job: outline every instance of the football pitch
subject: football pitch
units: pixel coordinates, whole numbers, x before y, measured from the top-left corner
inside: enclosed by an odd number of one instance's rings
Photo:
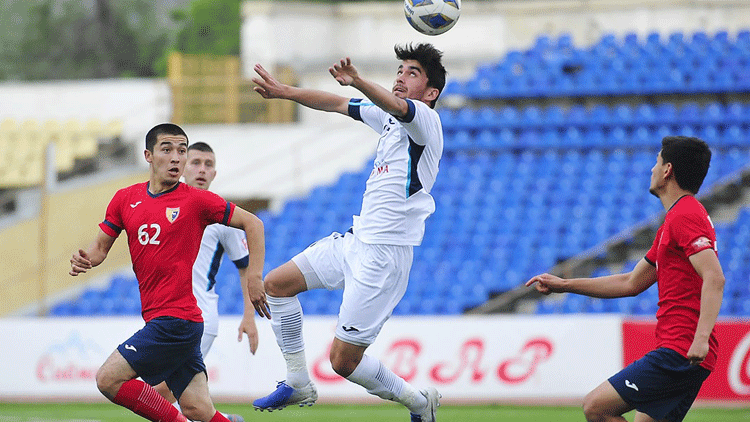
[[[256,421],[279,422],[293,421],[322,422],[354,421],[401,422],[410,420],[408,414],[401,406],[391,405],[316,405],[310,408],[288,408],[270,413],[253,411],[249,405],[229,404],[220,404],[216,407],[227,413],[236,413],[242,415],[247,422]],[[88,422],[101,421],[124,422],[137,422],[146,420],[121,407],[109,403],[93,404],[42,404],[36,403],[26,404],[0,403],[0,422]],[[547,421],[564,422],[583,421],[583,415],[579,407],[523,406],[485,405],[481,406],[462,406],[446,405],[440,407],[438,414],[438,422],[536,422]],[[691,410],[686,417],[685,422],[721,422],[750,421],[750,409],[695,408]],[[632,422],[633,417],[630,413],[626,418]]]

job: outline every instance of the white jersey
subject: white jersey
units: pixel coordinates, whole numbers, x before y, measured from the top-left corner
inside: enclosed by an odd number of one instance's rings
[[[435,211],[435,203],[430,193],[438,172],[439,161],[443,151],[443,138],[442,125],[437,112],[421,101],[406,100],[410,110],[404,118],[399,119],[387,113],[372,103],[353,98],[349,104],[348,114],[354,119],[362,121],[381,134],[378,144],[373,169],[368,179],[359,216],[354,216],[354,233],[363,243],[418,246],[422,241],[425,229],[425,220]]]
[[[210,224],[204,231],[199,252],[193,266],[193,291],[198,305],[202,311],[204,322],[204,333],[218,335],[218,295],[215,290],[216,276],[225,252],[238,268],[246,268],[249,263],[248,249],[244,231],[220,224]]]

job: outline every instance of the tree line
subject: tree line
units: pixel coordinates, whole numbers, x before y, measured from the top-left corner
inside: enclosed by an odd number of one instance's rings
[[[240,5],[243,0],[194,0],[166,11],[158,10],[157,2],[150,0],[2,0],[0,15],[0,80],[18,80],[25,81],[63,79],[89,79],[135,77],[160,77],[166,75],[167,56],[174,50],[189,54],[239,55],[240,50]],[[166,1],[163,8],[176,3]]]

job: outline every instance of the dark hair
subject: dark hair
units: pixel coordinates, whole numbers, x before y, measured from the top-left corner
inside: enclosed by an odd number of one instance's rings
[[[661,155],[663,163],[671,163],[673,168],[675,179],[679,187],[694,194],[698,192],[708,171],[712,154],[707,144],[702,140],[694,137],[678,136],[668,136],[663,138],[662,145]]]
[[[426,43],[420,43],[415,46],[409,44],[403,47],[397,45],[393,48],[399,60],[415,60],[424,68],[428,81],[427,86],[438,89],[438,98],[445,85],[447,72],[441,61],[443,53],[435,48],[432,44]],[[429,106],[434,108],[437,98]]]
[[[146,149],[152,152],[156,143],[158,136],[163,134],[172,135],[183,135],[187,140],[187,136],[183,129],[177,125],[172,123],[163,123],[153,127],[146,135],[145,141]]]
[[[195,150],[212,153],[214,152],[210,146],[207,143],[203,142],[199,142],[192,144],[188,147],[188,151]]]

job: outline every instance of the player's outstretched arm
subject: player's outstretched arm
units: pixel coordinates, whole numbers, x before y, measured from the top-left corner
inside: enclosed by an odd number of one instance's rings
[[[107,256],[116,238],[110,236],[100,231],[95,239],[86,250],[80,249],[73,255],[70,261],[71,265],[70,275],[75,276],[82,273],[85,273],[92,268],[102,263]]]
[[[689,257],[690,262],[703,281],[701,290],[700,313],[694,339],[688,351],[687,357],[692,364],[700,364],[708,354],[710,334],[714,327],[721,306],[725,279],[720,263],[716,254],[712,249],[705,249]]]
[[[392,92],[376,83],[360,77],[355,66],[353,66],[349,57],[342,59],[328,70],[341,86],[351,86],[362,92],[367,98],[384,111],[392,115],[400,117],[406,116],[408,112],[408,105],[405,100],[397,97]]]
[[[250,300],[258,314],[269,319],[271,318],[270,311],[266,298],[262,277],[265,254],[264,229],[262,221],[251,213],[239,207],[235,207],[231,220],[228,225],[237,228],[242,229],[245,233],[248,246],[249,262],[246,271],[246,276],[243,280],[247,287],[247,292]]]
[[[542,294],[569,292],[597,298],[613,298],[638,295],[656,282],[656,269],[643,259],[636,266],[632,272],[593,278],[583,278],[565,279],[549,274],[541,274],[533,277],[524,284],[528,287],[533,286]]]
[[[318,110],[330,112],[337,112],[341,114],[348,115],[348,105],[349,99],[335,94],[323,91],[307,89],[295,87],[281,83],[259,64],[255,64],[254,69],[258,76],[252,79],[258,86],[254,88],[264,99],[286,99],[294,101],[304,106]]]
[[[247,269],[245,268],[238,269],[240,277],[240,281],[243,298],[243,302],[244,306],[242,319],[238,328],[238,342],[241,342],[244,333],[248,338],[251,355],[255,353],[258,347],[259,340],[257,328],[254,317],[255,313],[255,308],[250,300],[247,283],[245,281],[247,278]]]

